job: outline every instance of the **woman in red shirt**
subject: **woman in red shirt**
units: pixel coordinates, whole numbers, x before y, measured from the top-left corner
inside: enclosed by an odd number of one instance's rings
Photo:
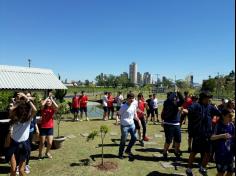
[[[51,148],[53,139],[53,118],[54,114],[58,107],[58,106],[55,102],[51,96],[50,96],[43,101],[42,106],[41,115],[42,117],[40,131],[40,136],[39,155],[39,159],[40,161],[43,157],[42,156],[42,152],[44,145],[46,139],[47,142],[47,147],[45,155],[46,158],[52,158],[52,156],[49,152]]]

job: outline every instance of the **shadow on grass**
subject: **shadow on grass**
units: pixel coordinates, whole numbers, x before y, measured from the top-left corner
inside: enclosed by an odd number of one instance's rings
[[[119,144],[103,144],[104,147],[115,147],[119,146]],[[98,144],[98,147],[102,147],[102,144]]]
[[[163,151],[163,149],[153,148],[142,148],[140,149],[135,149],[136,151],[141,152],[157,152],[162,153]]]
[[[81,159],[79,163],[71,163],[70,165],[71,167],[80,166],[90,166],[91,164],[91,160],[89,159],[82,159],[82,161]]]
[[[6,174],[10,173],[10,166],[0,166],[0,174]]]
[[[110,154],[105,154],[104,153],[103,158],[118,158],[118,155]],[[94,155],[90,155],[90,158],[94,161],[96,161],[96,158],[102,158],[102,154],[98,154]]]
[[[147,175],[145,176],[181,176],[183,175],[176,174],[172,174],[162,173],[158,171],[153,171],[151,172]]]

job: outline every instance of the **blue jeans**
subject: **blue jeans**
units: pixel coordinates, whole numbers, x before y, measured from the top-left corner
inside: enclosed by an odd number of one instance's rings
[[[127,153],[131,152],[131,149],[132,147],[135,143],[137,139],[136,134],[135,124],[134,124],[127,126],[122,126],[122,124],[120,128],[121,130],[121,138],[119,150],[119,156],[122,156],[124,151],[126,141],[128,134],[129,132],[131,136],[131,139],[126,150],[126,152],[129,152]]]

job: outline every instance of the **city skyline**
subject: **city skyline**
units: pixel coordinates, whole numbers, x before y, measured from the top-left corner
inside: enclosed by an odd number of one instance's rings
[[[220,0],[178,0],[141,1],[129,0],[112,1],[106,0],[88,1],[72,0],[68,2],[64,0],[56,1],[32,1],[28,0],[20,1],[13,0],[11,1],[0,1],[0,64],[4,65],[27,66],[30,58],[32,67],[44,68],[48,68],[53,70],[55,74],[60,74],[62,79],[75,80],[92,80],[101,72],[116,75],[124,72],[128,72],[128,65],[133,62],[138,63],[138,71],[141,73],[159,74],[158,77],[165,76],[172,79],[183,79],[188,75],[194,75],[194,82],[200,83],[209,76],[226,75],[232,70],[235,70],[235,27],[234,23],[235,19],[235,2],[231,0],[224,1]]]

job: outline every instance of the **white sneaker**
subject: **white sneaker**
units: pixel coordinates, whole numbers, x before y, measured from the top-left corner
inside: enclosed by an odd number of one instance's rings
[[[25,167],[25,173],[28,174],[30,173],[30,167],[31,166],[27,165]]]
[[[87,121],[89,121],[89,118],[86,118]]]

